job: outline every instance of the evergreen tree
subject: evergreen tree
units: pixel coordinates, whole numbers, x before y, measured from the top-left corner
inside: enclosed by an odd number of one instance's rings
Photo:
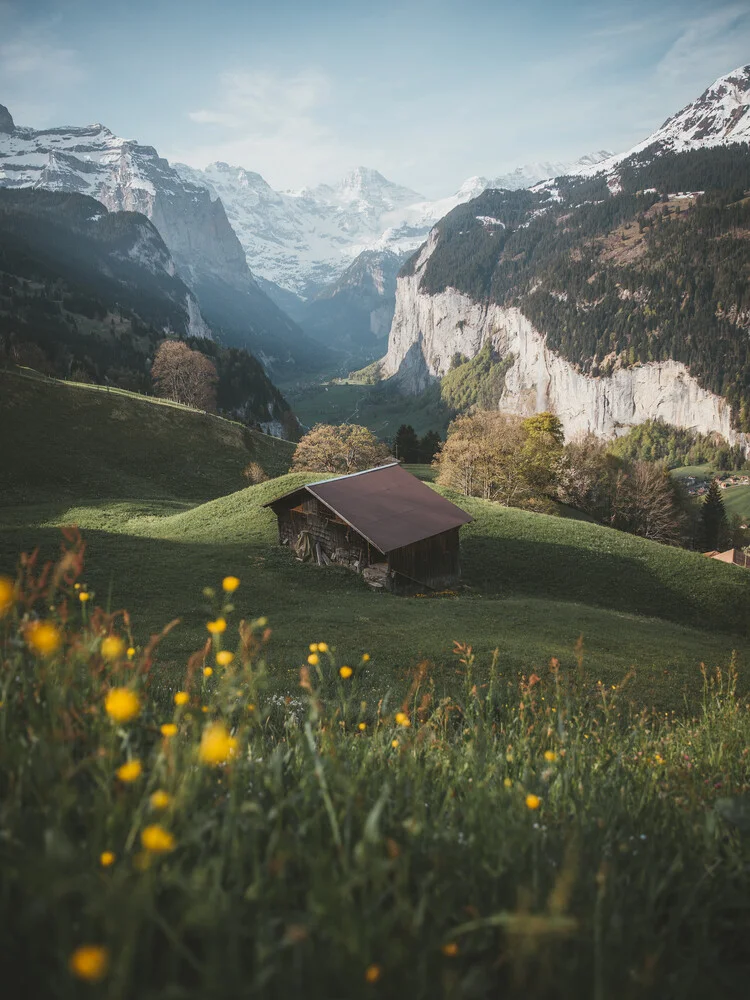
[[[436,431],[432,430],[426,433],[419,441],[418,456],[418,462],[427,464],[431,463],[438,451],[441,441],[440,435]]]
[[[419,440],[414,429],[411,425],[402,424],[399,428],[396,435],[394,445],[396,458],[405,463],[414,463],[419,461]]]
[[[720,488],[717,481],[712,479],[701,509],[704,540],[704,546],[707,551],[722,550],[727,546],[729,539],[729,529],[727,517]]]

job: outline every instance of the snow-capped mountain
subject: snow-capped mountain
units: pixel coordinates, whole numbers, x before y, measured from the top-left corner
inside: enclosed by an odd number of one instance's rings
[[[644,152],[655,155],[671,152],[680,152],[736,143],[750,142],[750,64],[746,64],[719,78],[694,101],[666,120],[657,130],[625,152],[611,156],[606,159],[570,172],[580,174],[590,175],[603,170],[609,172],[626,159]]]
[[[249,270],[245,253],[226,215],[222,201],[212,196],[205,184],[195,184],[181,176],[151,147],[118,137],[102,124],[39,130],[16,126],[9,111],[0,105],[0,187],[72,192],[92,196],[111,211],[133,211],[143,213],[153,222],[170,251],[180,275],[196,295],[206,320],[230,343],[250,349],[277,366],[292,361],[313,362],[320,352],[258,286]]]
[[[565,183],[545,180],[531,187],[530,206],[524,206],[512,192],[488,190],[435,225],[419,252],[411,257],[397,279],[396,305],[387,351],[379,366],[382,377],[397,378],[404,390],[416,394],[448,372],[456,353],[473,360],[487,343],[505,366],[496,401],[500,409],[523,414],[549,410],[559,415],[567,436],[589,431],[607,438],[652,418],[706,433],[718,433],[750,454],[748,333],[742,279],[750,252],[737,227],[737,188],[747,190],[747,150],[750,139],[750,64],[722,77],[640,143],[621,154],[578,166]],[[673,217],[668,204],[700,174],[705,200],[687,196]],[[598,204],[616,198],[618,211],[589,214],[590,196],[580,190],[597,190]],[[703,149],[697,169],[694,156],[670,156]],[[642,234],[627,248],[626,232]],[[649,228],[661,218],[658,236]]]
[[[295,191],[277,192],[256,172],[219,162],[200,170],[176,163],[174,168],[185,182],[207,188],[213,198],[220,199],[246,253],[247,261],[253,273],[304,298],[314,298],[324,287],[336,282],[362,252],[375,250],[403,256],[419,248],[433,224],[452,209],[491,187],[522,188],[548,177],[560,175],[612,155],[602,150],[574,162],[545,162],[526,165],[494,178],[471,177],[452,195],[431,201],[414,191],[390,181],[374,169],[359,167],[334,184],[324,184]]]

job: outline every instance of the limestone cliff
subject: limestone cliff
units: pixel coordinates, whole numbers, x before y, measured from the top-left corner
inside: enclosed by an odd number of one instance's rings
[[[417,259],[412,273],[398,277],[396,308],[382,369],[383,377],[397,376],[406,392],[418,393],[447,371],[456,352],[473,358],[489,339],[500,356],[512,356],[512,363],[505,377],[505,388],[499,404],[502,410],[526,415],[550,409],[561,419],[567,439],[588,430],[602,437],[613,437],[648,419],[660,419],[675,426],[691,428],[703,433],[718,432],[731,442],[750,447],[750,437],[733,431],[730,408],[724,399],[702,388],[684,365],[672,360],[623,368],[606,377],[590,377],[547,347],[546,339],[517,308],[477,302],[451,288],[432,296],[419,290],[421,274],[437,244],[438,234],[435,229]]]

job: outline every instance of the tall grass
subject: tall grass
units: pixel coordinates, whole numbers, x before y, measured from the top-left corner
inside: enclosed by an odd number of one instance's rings
[[[366,657],[348,663],[322,622],[316,635],[300,636],[298,694],[284,699],[271,693],[263,657],[271,626],[264,619],[234,621],[234,577],[206,591],[206,642],[189,660],[176,697],[156,696],[159,635],[144,648],[132,647],[128,614],[105,612],[79,582],[83,556],[81,541],[70,532],[66,550],[54,568],[26,558],[18,581],[0,580],[2,659],[0,678],[0,959],[6,983],[19,983],[19,996],[136,998],[281,997],[701,997],[744,985],[748,969],[750,850],[743,833],[750,768],[750,711],[735,693],[735,670],[704,678],[704,698],[697,710],[656,715],[629,709],[627,679],[613,688],[588,677],[583,653],[567,675],[554,659],[545,671],[509,683],[492,664],[478,664],[469,646],[455,646],[461,697],[437,697],[428,662],[418,666],[407,686],[361,700]]]

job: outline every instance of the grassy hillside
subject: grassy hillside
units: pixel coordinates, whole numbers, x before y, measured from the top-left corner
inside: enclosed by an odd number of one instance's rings
[[[0,425],[6,430],[0,437],[0,466],[2,470],[1,503],[34,499],[165,498],[197,502],[230,492],[243,484],[241,473],[249,461],[258,461],[271,476],[288,470],[295,445],[251,430],[241,424],[186,407],[122,391],[0,372]]]
[[[553,655],[570,667],[576,663],[575,643],[583,633],[590,677],[617,685],[633,665],[639,671],[631,687],[637,699],[679,709],[685,691],[700,690],[700,663],[726,664],[734,648],[743,650],[750,606],[750,577],[733,568],[591,524],[506,509],[482,501],[460,499],[476,519],[463,533],[464,590],[459,597],[401,598],[371,592],[359,578],[343,568],[324,568],[296,562],[289,551],[276,545],[275,517],[261,504],[310,478],[301,473],[290,475],[198,505],[172,500],[48,502],[0,509],[0,570],[11,570],[19,550],[41,544],[45,556],[58,552],[60,524],[78,523],[87,539],[87,583],[106,606],[128,608],[142,627],[138,642],[179,614],[183,620],[162,645],[160,677],[165,689],[173,691],[188,655],[203,644],[208,611],[201,591],[229,572],[242,578],[237,611],[244,616],[267,615],[274,630],[270,655],[274,682],[282,690],[294,690],[308,642],[324,640],[336,645],[345,660],[372,654],[365,682],[375,697],[423,657],[434,663],[437,688],[451,690],[458,680],[452,650],[454,639],[471,643],[484,666],[497,648],[502,671],[543,671]]]

